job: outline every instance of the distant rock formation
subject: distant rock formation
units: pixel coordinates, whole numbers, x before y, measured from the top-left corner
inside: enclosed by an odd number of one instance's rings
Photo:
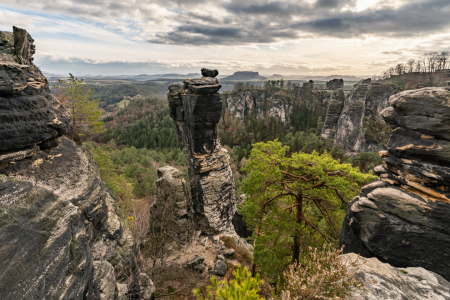
[[[333,79],[333,80],[326,82],[326,88],[332,90],[343,89],[344,87],[344,80],[342,79]]]
[[[329,106],[329,111],[325,123],[321,136],[324,138],[334,138],[334,144],[346,151],[347,154],[353,156],[363,151],[373,151],[377,149],[378,143],[366,138],[364,130],[365,123],[379,123],[384,124],[384,121],[378,116],[381,111],[389,105],[389,98],[395,91],[392,86],[375,83],[372,84],[370,78],[360,82],[353,88],[345,102],[341,110],[340,100]],[[339,115],[336,123],[337,113]]]
[[[268,78],[259,75],[259,72],[243,71],[238,71],[240,72],[236,72],[232,75],[226,77],[221,80],[225,80],[240,81],[255,80],[265,80]]]
[[[25,30],[14,28],[14,34],[0,31],[0,151],[0,230],[0,291],[1,299],[114,299],[128,297],[139,297],[141,288],[139,284],[139,270],[136,259],[135,245],[130,230],[122,225],[115,199],[110,190],[102,179],[93,159],[85,147],[80,148],[72,141],[60,136],[70,132],[72,127],[71,116],[50,93],[47,80],[33,63],[32,56],[34,52],[33,41]],[[146,292],[150,291],[151,286],[146,286]]]
[[[217,128],[217,124],[221,116],[222,100],[218,92],[221,86],[216,78],[210,77],[203,77],[199,79],[185,80],[183,84],[179,83],[169,85],[168,98],[171,116],[175,123],[178,135],[184,146],[188,158],[190,183],[194,214],[194,220],[199,229],[208,234],[214,234],[220,232],[234,232],[232,219],[236,211],[234,181],[229,163],[230,158],[227,150],[221,147]]]
[[[327,113],[322,131],[321,136],[322,138],[326,139],[330,137],[334,137],[336,132],[336,127],[343,108],[344,107],[345,97],[344,93],[342,89],[338,89],[332,93],[330,102],[328,108]]]
[[[361,194],[350,202],[341,232],[340,244],[345,245],[344,252],[354,252],[366,257],[375,257],[396,267],[421,267],[434,272],[450,281],[450,219],[450,158],[449,154],[450,144],[450,89],[442,88],[425,88],[417,90],[406,91],[390,97],[391,106],[381,112],[381,116],[396,128],[391,134],[386,151],[380,152],[385,158],[385,164],[374,169],[379,176],[379,180],[364,187]]]
[[[48,81],[38,68],[34,66],[32,56],[35,51],[33,40],[25,30],[14,27],[14,34],[7,32],[0,32],[0,154],[0,162],[14,161],[14,152],[20,152],[19,157],[28,149],[33,149],[37,143],[47,141],[69,133],[72,128],[72,118],[65,108],[52,96],[49,87]],[[2,159],[4,151],[8,151],[8,161]]]
[[[248,90],[243,92],[237,91],[230,92],[227,99],[227,106],[230,113],[240,120],[243,120],[252,113],[254,113],[255,117],[259,119],[273,117],[277,117],[281,121],[285,123],[289,122],[293,107],[292,103],[289,100],[284,93],[276,93],[266,98],[264,96],[264,91],[260,89],[254,91]]]
[[[450,283],[439,275],[419,267],[417,268],[410,267],[402,268],[395,268],[388,264],[380,262],[377,258],[358,258],[356,254],[350,253],[343,256],[345,261],[353,261],[358,260],[359,268],[355,275],[356,278],[361,278],[365,283],[365,290],[354,290],[348,300],[370,300],[388,299],[396,300],[398,299],[411,300],[450,299]]]

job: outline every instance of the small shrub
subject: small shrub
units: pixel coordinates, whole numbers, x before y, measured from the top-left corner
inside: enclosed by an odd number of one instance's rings
[[[216,276],[212,276],[210,280],[211,284],[206,289],[207,294],[205,298],[205,290],[197,289],[193,290],[194,295],[196,296],[198,300],[239,300],[243,299],[248,300],[265,300],[258,295],[258,293],[263,282],[257,273],[255,277],[251,277],[251,274],[246,267],[243,270],[241,265],[239,264],[233,272],[235,279],[228,282],[225,280],[218,282]]]
[[[301,264],[294,264],[290,266],[288,270],[284,272],[285,288],[281,295],[281,300],[295,300],[300,299],[304,300],[323,299],[344,299],[350,296],[352,290],[359,289],[364,289],[364,282],[360,279],[355,279],[354,275],[359,264],[357,260],[348,262],[344,262],[342,257],[343,247],[339,250],[334,250],[331,245],[324,244],[323,248],[320,252],[316,247],[313,251],[310,247],[309,258]]]

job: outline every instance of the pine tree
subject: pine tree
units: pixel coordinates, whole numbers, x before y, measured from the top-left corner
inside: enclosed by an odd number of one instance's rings
[[[58,79],[59,85],[54,87],[57,89],[57,95],[61,102],[65,103],[65,106],[71,111],[73,123],[75,133],[81,136],[90,133],[99,133],[105,131],[103,122],[98,119],[102,113],[102,111],[99,107],[100,98],[98,99],[91,99],[93,94],[93,88],[88,89],[82,78],[80,81],[69,72],[70,77],[66,80]]]

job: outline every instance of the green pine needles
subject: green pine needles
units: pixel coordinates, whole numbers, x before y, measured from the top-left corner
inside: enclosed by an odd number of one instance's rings
[[[320,156],[316,151],[310,154],[298,152],[288,156],[288,148],[276,140],[272,142],[254,144],[250,157],[244,169],[248,176],[243,183],[243,190],[248,197],[240,210],[247,224],[253,229],[254,249],[254,264],[252,270],[253,275],[257,269],[271,281],[275,282],[291,264],[300,262],[307,255],[309,247],[320,247],[325,243],[337,246],[340,230],[348,203],[359,191],[361,185],[372,181],[377,178],[371,174],[363,173],[349,164],[344,164],[334,159],[326,152]]]
[[[233,271],[234,279],[229,282],[226,279],[218,283],[216,275],[210,278],[211,284],[207,288],[207,294],[204,298],[200,289],[193,290],[194,295],[196,296],[198,300],[261,300],[265,299],[258,295],[262,282],[258,273],[254,278],[245,266],[244,270],[239,263],[237,269]]]
[[[93,92],[93,88],[88,89],[83,79],[79,80],[69,73],[70,77],[66,80],[58,79],[59,85],[54,87],[57,89],[57,96],[60,102],[65,104],[65,105],[69,110],[71,114],[75,133],[81,136],[87,133],[99,133],[105,131],[103,122],[99,118],[103,112],[99,107],[99,103],[100,99],[92,99]]]

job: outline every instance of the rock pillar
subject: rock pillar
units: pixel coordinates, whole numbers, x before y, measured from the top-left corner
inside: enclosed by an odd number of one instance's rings
[[[169,85],[168,98],[171,116],[175,123],[178,135],[184,146],[189,164],[189,175],[195,223],[199,229],[208,234],[223,232],[235,232],[232,223],[232,218],[236,211],[235,196],[235,187],[231,169],[229,165],[229,155],[226,149],[222,148],[218,135],[217,124],[221,116],[222,100],[218,92],[221,86],[215,77],[219,73],[204,69],[202,73],[204,77],[197,79],[188,79],[183,82]]]

